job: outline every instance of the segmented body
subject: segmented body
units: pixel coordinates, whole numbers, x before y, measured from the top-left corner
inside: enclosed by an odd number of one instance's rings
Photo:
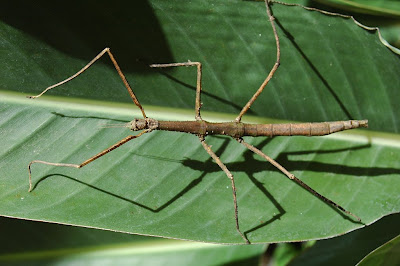
[[[353,120],[328,122],[306,123],[265,124],[251,124],[239,122],[222,122],[214,123],[203,120],[191,121],[161,121],[148,118],[146,119],[136,119],[130,122],[130,129],[134,131],[147,129],[156,130],[172,131],[189,133],[203,136],[210,135],[225,135],[237,138],[245,136],[251,136],[255,137],[260,136],[266,136],[270,137],[277,136],[321,136],[345,130],[368,126],[368,120]]]

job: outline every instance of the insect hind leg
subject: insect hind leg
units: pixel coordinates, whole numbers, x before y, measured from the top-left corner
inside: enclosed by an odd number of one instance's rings
[[[252,145],[246,142],[241,138],[237,138],[236,140],[244,146],[256,154],[257,154],[269,162],[278,169],[284,174],[291,180],[295,182],[313,195],[334,208],[346,214],[351,216],[359,222],[361,222],[361,218],[360,218],[343,207],[335,202],[322,195],[313,189],[305,183],[292,174],[276,161],[262,152],[262,151],[258,149]]]
[[[32,164],[37,163],[54,166],[60,167],[64,167],[81,168],[115,149],[126,143],[131,140],[139,137],[144,134],[153,131],[150,129],[143,131],[136,135],[131,135],[126,137],[115,144],[104,150],[95,155],[79,164],[60,163],[56,163],[38,160],[31,161],[28,165],[29,183],[29,188],[28,192],[31,192],[33,188],[32,183],[32,172],[31,170]]]

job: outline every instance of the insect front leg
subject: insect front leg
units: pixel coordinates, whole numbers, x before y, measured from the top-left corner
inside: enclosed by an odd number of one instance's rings
[[[115,58],[112,53],[111,54],[110,48],[106,48],[102,51],[86,65],[80,70],[76,73],[68,78],[60,82],[48,87],[43,91],[39,94],[35,96],[27,96],[27,98],[31,98],[32,99],[37,98],[41,96],[49,90],[64,84],[79,76],[81,74],[88,69],[98,60],[105,54],[107,53],[109,56],[113,64],[129,93],[131,98],[141,111],[144,118],[146,119],[147,117],[144,110],[133,91],[128,82],[125,76],[121,70]]]

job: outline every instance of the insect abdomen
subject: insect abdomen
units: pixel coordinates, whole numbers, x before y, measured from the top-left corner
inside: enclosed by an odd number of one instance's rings
[[[317,136],[326,135],[344,130],[357,128],[362,127],[368,127],[368,120],[349,120],[347,121],[321,122],[317,123],[299,123],[277,124],[245,124],[245,128],[244,133],[245,136],[267,136],[271,137],[276,136]]]

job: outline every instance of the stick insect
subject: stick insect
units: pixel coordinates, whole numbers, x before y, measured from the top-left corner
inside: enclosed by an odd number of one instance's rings
[[[116,70],[123,82],[131,98],[135,104],[141,111],[143,118],[133,120],[123,126],[127,127],[133,131],[141,131],[137,134],[128,136],[108,148],[79,164],[62,163],[58,163],[36,160],[31,161],[28,166],[29,178],[29,191],[32,191],[32,175],[31,170],[32,164],[38,163],[48,165],[62,167],[82,168],[97,159],[126,143],[143,135],[156,130],[173,131],[189,133],[195,135],[199,138],[201,144],[205,150],[218,165],[230,180],[232,189],[235,226],[237,231],[246,244],[250,244],[248,238],[242,232],[239,225],[238,203],[237,201],[235,180],[231,172],[215,153],[207,143],[205,139],[206,135],[222,135],[229,136],[245,147],[263,158],[277,168],[287,177],[292,180],[318,198],[328,204],[360,222],[360,218],[333,201],[320,194],[292,174],[276,161],[252,145],[243,140],[242,136],[265,136],[269,137],[278,136],[293,136],[297,135],[306,136],[318,136],[325,135],[344,130],[368,126],[368,120],[355,120],[311,123],[263,124],[247,124],[241,122],[242,116],[246,113],[262,92],[273,76],[280,64],[280,44],[274,20],[275,19],[270,9],[269,1],[265,0],[266,12],[273,31],[276,45],[276,61],[265,80],[239,113],[235,120],[231,122],[213,123],[203,120],[200,113],[201,108],[202,74],[202,64],[199,62],[190,62],[163,64],[153,64],[149,67],[156,68],[163,68],[184,66],[188,67],[194,65],[197,69],[197,75],[195,105],[195,121],[159,121],[148,117],[125,77],[109,48],[106,48],[101,52],[77,73],[66,79],[45,89],[43,92],[35,96],[28,96],[28,98],[38,98],[48,91],[63,84],[68,82],[81,74],[89,68],[100,58],[104,55],[108,54]]]

